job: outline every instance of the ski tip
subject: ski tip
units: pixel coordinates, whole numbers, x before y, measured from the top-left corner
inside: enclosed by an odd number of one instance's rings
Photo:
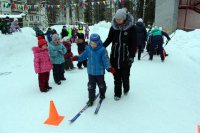
[[[69,119],[69,123],[71,124],[75,121],[70,120]]]

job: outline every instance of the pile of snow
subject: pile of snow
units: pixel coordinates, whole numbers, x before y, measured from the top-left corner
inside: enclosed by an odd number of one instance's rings
[[[0,72],[6,71],[12,71],[12,69],[19,65],[21,66],[22,65],[23,67],[23,62],[28,60],[33,57],[31,53],[31,47],[35,45],[37,45],[37,39],[35,36],[35,31],[31,28],[22,28],[22,32],[16,32],[10,35],[0,35],[0,43],[1,41],[0,50],[0,61],[1,63]]]
[[[55,29],[56,30],[58,34],[60,34],[64,25],[55,25],[50,27],[52,28],[50,29]]]
[[[104,41],[107,37],[109,30],[111,26],[111,23],[110,22],[102,21],[100,23],[96,24],[93,26],[91,26],[89,27],[91,31],[90,30],[90,34],[93,33],[97,33],[101,35],[101,39]]]
[[[21,18],[26,15],[22,13],[23,14],[15,15],[1,15],[0,13],[0,18],[7,18],[5,17],[14,18]]]
[[[185,62],[186,62],[185,58],[187,58],[194,63],[196,63],[200,64],[200,57],[199,50],[200,52],[199,37],[200,29],[196,29],[198,30],[195,30],[191,32],[181,31],[183,30],[177,30],[175,33],[175,37],[170,41],[170,45],[173,45],[171,46],[170,46],[170,50],[173,46],[174,47],[176,48],[178,53],[182,56],[184,57]]]
[[[74,124],[69,124],[68,120],[72,118],[85,104],[88,99],[87,84],[88,81],[87,70],[79,70],[67,71],[65,75],[67,79],[59,87],[54,83],[52,73],[51,74],[49,83],[53,88],[49,93],[40,93],[38,86],[38,80],[33,67],[33,54],[31,50],[32,46],[37,46],[37,40],[35,36],[35,32],[29,28],[23,28],[21,32],[10,35],[0,35],[0,83],[1,87],[0,92],[0,117],[2,121],[0,125],[0,133],[15,133],[16,131],[20,133],[56,133],[54,132],[64,133],[68,132],[73,133],[95,133],[100,133],[104,132],[113,133],[131,132],[142,133],[197,133],[197,127],[200,123],[200,100],[199,96],[200,92],[200,77],[199,79],[200,71],[199,54],[196,52],[200,50],[199,39],[200,30],[196,30],[192,32],[176,31],[175,35],[165,48],[169,55],[163,64],[159,56],[154,56],[154,61],[149,61],[147,56],[139,62],[136,57],[131,70],[130,83],[131,89],[128,96],[123,95],[120,101],[116,102],[113,98],[113,77],[110,73],[106,73],[105,78],[107,86],[106,98],[102,105],[99,113],[96,117],[94,114],[96,103],[81,115]],[[59,127],[53,127],[42,124],[49,117],[49,100],[53,100],[59,114],[65,116],[64,120]],[[106,39],[111,23],[102,22],[90,27],[90,33],[99,33],[103,41]],[[75,56],[77,53],[77,46],[73,45],[72,50]],[[63,26],[53,26],[58,32]],[[12,72],[8,74],[2,74],[5,72]],[[77,62],[73,63],[76,67]],[[145,52],[142,56],[146,54]]]

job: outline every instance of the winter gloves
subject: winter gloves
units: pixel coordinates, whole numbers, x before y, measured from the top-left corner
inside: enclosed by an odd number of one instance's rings
[[[78,60],[78,56],[74,56],[72,57],[71,58],[72,61],[77,61]]]
[[[108,69],[108,73],[109,72],[113,74],[115,73],[115,68],[112,67]]]
[[[129,58],[128,65],[131,66],[132,66],[133,61],[134,63],[134,58]]]

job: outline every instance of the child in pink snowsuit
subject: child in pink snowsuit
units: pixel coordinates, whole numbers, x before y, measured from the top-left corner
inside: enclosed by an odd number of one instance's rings
[[[53,88],[51,87],[50,87],[48,82],[49,80],[49,78],[50,72],[52,68],[52,64],[50,60],[49,54],[47,46],[47,43],[45,39],[39,38],[41,40],[38,40],[38,47],[34,47],[32,48],[34,55],[34,64],[35,72],[38,73],[39,87],[41,92],[48,92],[50,88],[51,89]]]

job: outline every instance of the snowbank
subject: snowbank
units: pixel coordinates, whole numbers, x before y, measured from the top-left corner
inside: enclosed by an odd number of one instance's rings
[[[10,18],[21,18],[26,14],[22,14],[18,15],[0,15],[0,18],[6,18],[8,16]]]
[[[187,59],[195,64],[197,63],[200,64],[200,56],[199,52],[200,50],[200,46],[199,39],[200,29],[195,30],[190,32],[183,31],[181,30],[177,30],[174,34],[173,32],[172,35],[175,34],[171,41],[169,43],[166,47],[167,50],[175,49],[176,51],[174,52],[180,55],[178,56],[183,56],[185,61],[188,61],[185,59]]]
[[[101,35],[101,38],[103,41],[107,38],[109,30],[111,26],[111,24],[112,23],[103,21],[99,23],[94,25],[95,26],[90,26],[90,31],[91,29],[90,34],[95,33],[97,33]]]
[[[14,57],[16,57],[22,54],[22,55],[26,54],[26,52],[30,51],[31,47],[35,45],[37,45],[37,38],[35,36],[35,31],[31,28],[22,28],[22,32],[16,32],[11,35],[4,35],[0,34],[0,43],[1,41],[0,50],[0,62],[6,61],[5,60],[5,59],[9,61],[8,59]]]

